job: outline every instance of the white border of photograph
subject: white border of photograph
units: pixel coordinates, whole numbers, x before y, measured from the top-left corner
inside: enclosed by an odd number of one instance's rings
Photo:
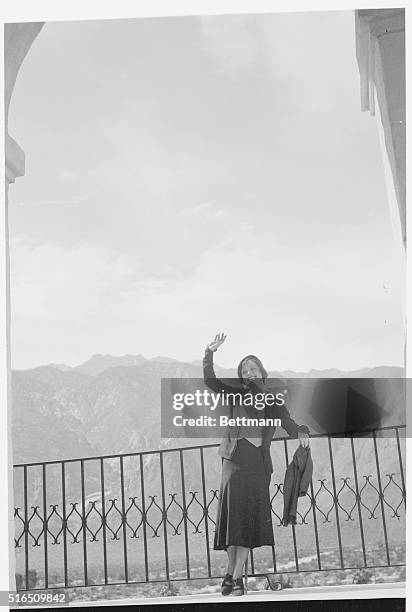
[[[302,0],[151,0],[137,2],[133,0],[100,0],[99,4],[91,0],[35,0],[18,0],[2,0],[0,19],[2,23],[45,21],[92,20],[144,17],[244,13],[328,11],[406,7],[406,47],[407,51],[406,65],[410,65],[409,3],[376,0],[367,2],[359,0],[358,3],[326,0],[309,2]],[[0,486],[1,493],[0,505],[0,590],[9,590],[9,576],[13,575],[13,564],[4,552],[8,547],[12,515],[8,502],[10,483],[8,478],[9,448],[7,440],[7,400],[8,364],[6,304],[6,269],[5,218],[3,213],[0,235],[0,266],[1,292],[2,297],[0,309],[1,321],[0,344],[1,348],[0,365]],[[407,489],[412,483],[410,468],[412,449],[412,441],[407,439]],[[410,560],[411,538],[411,528],[407,519],[407,560]],[[407,562],[407,598],[411,595],[411,566]],[[406,316],[410,321],[410,284],[408,284],[406,298]],[[411,376],[410,360],[412,355],[409,342],[407,342],[407,375]],[[407,161],[410,153],[410,128],[407,124]],[[1,134],[4,134],[4,111],[3,106],[0,115]],[[0,73],[4,85],[4,58],[2,52]],[[412,221],[407,214],[407,235],[410,235]],[[411,99],[410,79],[407,79],[407,100]],[[1,152],[1,159],[4,168],[4,140]],[[2,194],[5,194],[4,173],[2,173]],[[1,33],[1,44],[3,49],[3,27]],[[411,512],[407,508],[407,517],[411,517]],[[407,202],[410,196],[407,188]],[[110,601],[107,605],[112,605],[116,602]],[[376,597],[380,597],[377,589]],[[168,600],[164,603],[172,603]]]

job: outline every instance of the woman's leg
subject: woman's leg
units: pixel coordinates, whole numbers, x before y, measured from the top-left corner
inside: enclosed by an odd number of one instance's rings
[[[236,546],[236,554],[234,567],[233,574],[233,580],[235,580],[242,577],[243,573],[243,568],[247,557],[249,552],[249,548],[244,547],[240,546]]]
[[[228,562],[227,573],[233,576],[236,558],[236,551],[237,547],[232,545],[227,547]]]

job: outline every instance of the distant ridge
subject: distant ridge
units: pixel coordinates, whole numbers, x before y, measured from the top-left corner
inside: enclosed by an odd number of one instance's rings
[[[63,364],[49,364],[40,368],[53,368],[62,372],[76,372],[92,376],[97,376],[110,368],[138,366],[148,363],[156,363],[190,365],[198,368],[202,368],[202,358],[187,362],[161,355],[148,359],[140,354],[135,355],[129,354],[118,356],[106,354],[94,354],[84,363],[74,367]],[[405,369],[399,366],[387,366],[383,365],[375,367],[366,367],[355,370],[344,371],[336,368],[318,369],[312,369],[306,372],[289,370],[279,371],[270,371],[269,376],[273,378],[360,378],[368,377],[375,378],[396,378],[405,376]],[[216,371],[219,376],[228,378],[237,377],[237,372],[235,368],[228,369],[215,364]],[[31,368],[23,371],[29,372],[38,368]]]
[[[82,364],[73,368],[75,371],[95,376],[112,367],[127,366],[134,366],[139,365],[147,361],[142,355],[131,355],[129,354],[121,356],[117,356],[98,354],[94,354],[89,360]]]
[[[73,368],[64,364],[57,364],[51,363],[53,364],[48,364],[47,368],[48,367],[52,367],[59,370],[64,372],[73,370]]]

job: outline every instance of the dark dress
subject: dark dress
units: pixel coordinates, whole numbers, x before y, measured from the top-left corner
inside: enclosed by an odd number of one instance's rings
[[[246,439],[238,440],[235,452],[231,460],[222,458],[222,473],[214,541],[214,550],[226,550],[228,546],[235,545],[250,548],[274,544],[269,491],[269,479],[266,474],[263,460],[262,447],[257,447]]]

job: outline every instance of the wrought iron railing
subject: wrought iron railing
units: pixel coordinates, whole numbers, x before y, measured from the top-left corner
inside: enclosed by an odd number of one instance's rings
[[[17,586],[22,590],[172,581],[220,577],[225,560],[224,553],[212,550],[219,487],[220,462],[216,452],[217,443],[145,452],[14,465],[15,511],[15,539]],[[252,551],[250,575],[263,576],[270,574],[404,567],[405,512],[404,443],[405,425],[378,429],[352,437],[313,435],[311,440],[314,474],[307,495],[299,500],[297,525],[282,527],[283,475],[297,441],[284,438],[275,439],[271,445],[275,470],[270,487],[275,545]]]

